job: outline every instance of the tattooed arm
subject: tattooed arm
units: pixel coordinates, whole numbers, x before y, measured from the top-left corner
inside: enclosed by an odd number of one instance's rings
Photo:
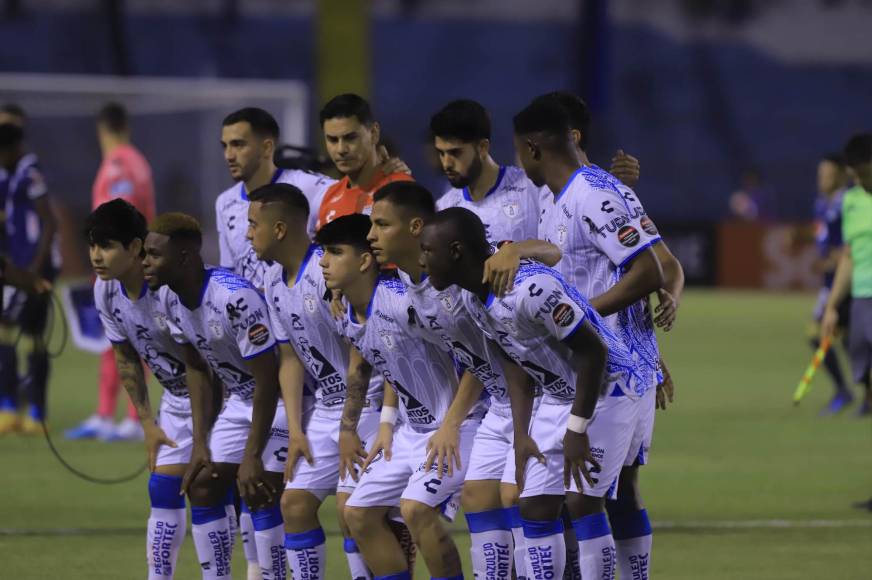
[[[150,402],[143,366],[138,354],[129,341],[118,343],[113,343],[113,349],[121,383],[126,391],[136,411],[143,428],[149,467],[151,471],[155,470],[158,451],[161,445],[177,446],[175,442],[169,439],[161,428],[156,424]]]
[[[372,367],[362,356],[356,348],[351,347],[346,383],[347,389],[340,426],[339,444],[340,452],[340,476],[344,477],[349,473],[356,482],[358,476],[357,467],[361,465],[366,457],[366,453],[357,432],[358,422],[366,401],[366,396],[372,371]]]

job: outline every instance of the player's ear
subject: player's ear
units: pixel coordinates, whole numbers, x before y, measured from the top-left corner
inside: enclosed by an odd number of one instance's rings
[[[530,139],[526,139],[526,145],[532,158],[537,161],[541,158],[541,153],[538,145]]]
[[[461,244],[459,241],[452,241],[449,245],[449,254],[453,261],[458,261],[462,258]]]
[[[419,217],[414,217],[409,223],[409,230],[412,235],[416,237],[420,235],[422,230],[424,226],[424,220]]]
[[[571,140],[575,145],[575,146],[579,146],[581,142],[582,136],[580,131],[576,129],[570,129],[570,132],[569,132]]]
[[[373,256],[370,252],[363,252],[360,256],[359,270],[362,274],[370,269],[370,268],[375,266],[375,260]]]
[[[143,240],[139,238],[134,238],[130,243],[127,249],[134,256],[143,256]]]
[[[263,153],[265,158],[272,160],[274,156],[276,144],[275,140],[271,137],[267,137],[263,142]]]
[[[275,238],[280,241],[284,239],[287,234],[288,229],[287,225],[284,221],[278,220],[273,226]]]
[[[380,142],[380,126],[378,122],[374,121],[369,129],[371,135],[372,143],[375,145]]]
[[[483,139],[478,142],[476,147],[479,157],[483,159],[489,154],[490,140],[488,139]]]

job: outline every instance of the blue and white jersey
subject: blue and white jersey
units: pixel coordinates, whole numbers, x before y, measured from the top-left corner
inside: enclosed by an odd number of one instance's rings
[[[255,379],[248,371],[245,361],[274,350],[275,341],[265,300],[261,294],[246,280],[226,269],[207,267],[199,303],[191,310],[185,307],[175,293],[168,289],[161,296],[169,327],[173,337],[179,344],[191,343],[224,384],[231,396],[248,403],[252,402],[255,386]]]
[[[816,200],[814,206],[814,211],[816,242],[819,256],[824,259],[829,257],[830,253],[843,245],[842,228],[842,205],[845,190],[840,190],[830,197],[821,194]],[[835,271],[823,272],[823,286],[831,289],[835,276]]]
[[[625,266],[641,252],[661,240],[657,229],[633,191],[610,174],[596,166],[584,166],[574,174],[564,188],[549,204],[545,203],[539,230],[539,237],[560,247],[563,256],[555,269],[584,296],[594,298],[606,292],[622,277]],[[639,370],[648,377],[645,389],[653,387],[659,382],[659,352],[653,323],[646,300],[640,300],[626,309],[605,318],[612,331],[623,341],[640,363]]]
[[[485,337],[463,305],[460,287],[454,286],[440,292],[434,288],[427,277],[417,284],[404,272],[400,270],[399,277],[406,286],[412,309],[409,314],[410,321],[419,331],[425,339],[438,344],[452,353],[456,361],[465,369],[470,371],[484,386],[493,403],[502,406],[509,406],[507,386],[501,371],[500,354]]]
[[[31,153],[23,156],[18,162],[14,171],[0,170],[0,206],[6,214],[4,247],[2,249],[17,266],[25,268],[31,264],[36,254],[43,226],[42,222],[34,207],[35,201],[48,195],[48,189],[36,155]],[[60,262],[58,250],[54,247],[47,266],[58,267]]]
[[[476,201],[471,198],[468,188],[451,188],[437,202],[437,209],[441,210],[452,207],[463,207],[475,213],[484,224],[489,242],[494,243],[505,241],[519,241],[538,238],[539,207],[543,192],[550,194],[547,188],[539,188],[532,183],[521,168],[501,165],[496,183],[482,200]]]
[[[405,286],[398,278],[388,275],[380,278],[375,287],[367,312],[367,320],[364,324],[357,321],[352,308],[347,304],[347,314],[338,323],[340,330],[384,378],[395,387],[400,399],[400,418],[416,432],[431,432],[439,428],[457,390],[458,378],[453,359],[448,352],[428,341],[422,340],[416,329],[411,327],[408,320],[410,305]]]
[[[498,345],[541,386],[544,395],[568,402],[574,401],[576,390],[576,374],[572,362],[572,351],[565,343],[587,319],[608,348],[607,377],[600,394],[622,394],[635,398],[644,394],[645,386],[641,384],[636,362],[624,344],[590,305],[557,271],[536,262],[523,261],[516,276],[513,289],[500,299],[491,294],[484,303],[471,292],[463,291],[462,300],[479,328]]]
[[[155,292],[149,291],[145,283],[138,298],[130,300],[122,283],[117,280],[104,281],[98,278],[94,286],[94,295],[96,307],[107,337],[113,343],[130,343],[166,391],[165,399],[173,409],[185,412],[190,411],[190,405],[183,353],[170,333],[166,313],[161,306],[161,294],[170,291],[165,286]]]
[[[249,198],[244,183],[239,182],[219,195],[216,201],[216,223],[219,237],[220,265],[231,270],[250,281],[256,288],[263,288],[263,275],[269,265],[258,260],[253,248],[247,238]],[[274,175],[271,183],[286,183],[296,186],[307,198],[310,208],[308,227],[310,238],[314,233],[314,225],[317,220],[319,206],[326,190],[335,180],[323,175],[300,170],[278,169]]]
[[[315,406],[320,409],[341,411],[347,392],[346,376],[349,363],[349,345],[338,332],[330,309],[331,293],[326,286],[319,260],[324,251],[320,246],[313,244],[309,248],[294,280],[289,280],[283,266],[274,263],[266,272],[264,280],[267,304],[276,340],[290,344],[308,372],[314,379]],[[370,383],[367,401],[375,404],[382,399],[382,380],[377,378]]]

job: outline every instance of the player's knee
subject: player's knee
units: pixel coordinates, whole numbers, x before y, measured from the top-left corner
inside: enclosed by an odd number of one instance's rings
[[[605,511],[605,499],[602,497],[593,497],[576,493],[567,494],[566,500],[566,504],[572,519],[576,519]]]
[[[520,509],[521,517],[526,520],[537,521],[551,521],[560,518],[563,501],[563,496],[536,496],[538,497],[520,498]]]
[[[365,534],[372,518],[371,511],[365,508],[346,506],[343,512],[345,522],[353,537],[358,538]]]
[[[281,495],[280,506],[283,519],[287,522],[306,520],[311,519],[317,512],[317,505],[313,511],[311,501],[306,501],[307,499],[302,495],[307,492],[298,492],[294,490],[287,490]]]
[[[190,485],[188,493],[191,504],[195,506],[210,506],[219,504],[225,500],[227,493],[227,488],[221,480],[213,478],[210,474],[201,471]]]
[[[500,488],[501,507],[508,508],[519,505],[520,499],[520,491],[516,485],[502,484]]]
[[[461,496],[461,504],[465,512],[477,512],[501,508],[500,492],[497,483],[492,481],[467,481],[463,486]]]
[[[638,466],[628,466],[623,468],[619,479],[617,496],[616,500],[611,500],[606,502],[606,506],[609,511],[634,512],[644,508],[638,482]]]
[[[408,527],[412,530],[420,528],[439,516],[435,509],[427,505],[417,501],[411,500],[403,500],[401,503],[401,514]]]

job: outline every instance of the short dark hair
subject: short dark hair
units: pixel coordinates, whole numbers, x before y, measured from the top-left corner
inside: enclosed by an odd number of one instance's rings
[[[435,137],[455,139],[468,143],[491,138],[491,121],[489,113],[481,104],[473,100],[464,99],[450,102],[446,105],[431,118],[430,125],[431,136]]]
[[[245,122],[249,124],[254,134],[261,138],[271,138],[277,141],[280,136],[280,131],[279,126],[276,120],[270,113],[263,109],[255,107],[247,107],[231,113],[225,117],[222,123],[224,127],[235,124]]]
[[[564,108],[554,101],[542,100],[537,99],[514,116],[513,121],[514,130],[516,135],[526,135],[534,133],[542,133],[556,137],[569,132],[570,126],[568,115]]]
[[[0,148],[5,149],[9,149],[17,146],[21,144],[24,138],[24,131],[19,125],[12,123],[2,123],[0,126]]]
[[[334,97],[324,105],[319,114],[319,120],[322,128],[326,120],[337,118],[348,118],[355,117],[362,125],[371,126],[375,120],[369,103],[359,95],[351,93],[346,93]]]
[[[843,155],[837,152],[831,152],[826,154],[821,157],[821,161],[824,161],[832,163],[839,167],[840,169],[844,169],[845,165],[844,159]]]
[[[338,218],[323,225],[315,235],[315,242],[321,246],[334,245],[351,245],[362,253],[371,251],[367,237],[371,227],[371,222],[369,216],[361,214],[349,214]]]
[[[537,97],[534,101],[552,102],[563,108],[567,115],[569,127],[578,131],[581,135],[580,145],[582,149],[586,149],[591,123],[591,113],[585,101],[579,96],[567,91],[555,91]]]
[[[415,213],[419,217],[428,217],[436,212],[435,203],[432,193],[419,183],[411,181],[394,181],[377,190],[373,196],[373,202],[386,201]]]
[[[300,216],[305,220],[308,218],[310,210],[308,201],[300,189],[293,185],[284,183],[271,183],[256,189],[248,195],[249,200],[253,202],[259,202],[265,205],[280,205],[284,214],[292,213]]]
[[[83,230],[85,238],[89,243],[105,247],[112,241],[117,241],[127,248],[134,239],[139,239],[144,242],[148,232],[145,217],[130,203],[121,199],[114,199],[99,206],[87,216]]]
[[[853,168],[868,163],[872,160],[872,133],[860,133],[852,136],[844,148],[843,153],[845,165]]]
[[[21,106],[16,103],[7,103],[0,106],[0,112],[6,113],[13,116],[23,119],[27,118],[26,112]]]
[[[167,236],[174,242],[190,243],[195,245],[199,248],[202,244],[202,230],[198,221],[193,217],[187,214],[179,212],[169,212],[158,215],[149,226],[149,232]]]
[[[100,109],[97,115],[97,122],[105,126],[111,133],[122,133],[128,130],[129,126],[129,122],[128,113],[125,107],[121,104],[117,102],[109,102]]]
[[[490,245],[487,239],[485,226],[478,215],[468,209],[461,207],[451,207],[440,211],[427,218],[425,222],[425,226],[447,226],[451,228],[451,234],[466,247],[474,251],[488,254]]]

